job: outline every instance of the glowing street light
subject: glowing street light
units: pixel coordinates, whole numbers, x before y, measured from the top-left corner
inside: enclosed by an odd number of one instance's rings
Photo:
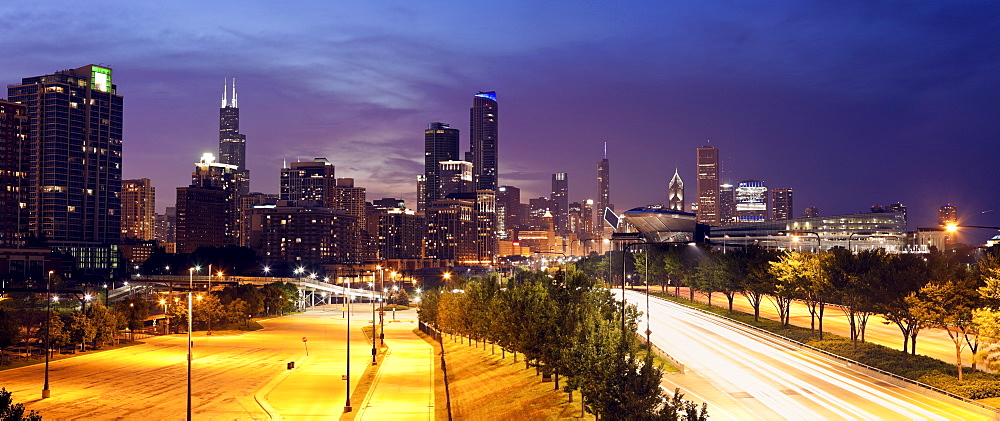
[[[46,332],[45,343],[46,347],[45,354],[45,362],[44,383],[42,393],[42,399],[50,398],[49,379],[50,342],[51,306],[52,299],[47,299],[46,327]],[[47,297],[51,297],[51,281],[55,271],[51,270],[48,273],[46,288]]]

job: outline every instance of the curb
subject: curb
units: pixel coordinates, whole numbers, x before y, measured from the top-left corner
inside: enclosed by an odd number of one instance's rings
[[[267,397],[279,384],[289,377],[292,373],[300,368],[310,358],[307,356],[303,356],[292,370],[285,370],[271,379],[253,395],[254,399],[257,403],[268,415],[270,420],[280,421],[282,418],[275,408],[268,403]]]

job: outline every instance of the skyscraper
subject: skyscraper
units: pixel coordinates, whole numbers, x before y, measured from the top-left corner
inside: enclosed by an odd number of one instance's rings
[[[344,210],[349,215],[355,218],[352,227],[354,243],[347,248],[350,261],[360,261],[365,260],[375,254],[377,250],[367,250],[362,247],[362,243],[365,243],[367,234],[366,223],[366,187],[356,187],[353,178],[337,178],[333,188],[332,201],[327,206],[334,209]]]
[[[552,187],[551,198],[555,205],[552,211],[554,219],[555,228],[557,232],[564,232],[568,231],[568,215],[569,211],[568,190],[568,173],[556,173],[552,175]]]
[[[122,214],[122,237],[132,239],[145,241],[154,239],[156,222],[155,213],[155,189],[148,178],[130,180],[123,180],[121,192]]]
[[[520,189],[513,186],[500,186],[497,191],[496,200],[498,223],[498,238],[503,239],[517,238],[517,232],[520,228],[521,224],[521,215],[522,207],[520,201]]]
[[[737,223],[756,223],[765,222],[767,217],[767,189],[762,181],[756,180],[745,180],[738,183],[735,194]]]
[[[793,189],[789,188],[784,189],[774,189],[772,192],[772,220],[786,220],[793,219],[794,212],[793,209]]]
[[[698,148],[697,147],[698,197],[697,222],[710,225],[720,225],[719,204],[719,166],[718,149],[708,145]]]
[[[239,244],[240,227],[238,219],[238,193],[240,175],[238,166],[215,162],[215,157],[209,153],[205,153],[192,174],[192,182],[190,186],[177,188],[176,208],[177,214],[176,234],[177,250],[181,253],[191,253],[199,247],[209,246],[216,247]]]
[[[330,200],[329,196],[335,184],[335,167],[325,158],[316,158],[312,161],[306,162],[292,162],[288,168],[282,168],[280,178],[280,200],[291,201],[312,200],[327,204]]]
[[[228,95],[229,86],[227,81],[224,87],[220,112],[219,159],[219,163],[237,166],[239,175],[238,186],[238,195],[245,195],[249,193],[249,171],[246,167],[246,136],[240,133],[239,121],[240,116],[235,85],[235,78],[233,78],[231,99]]]
[[[675,169],[675,173],[671,179],[668,186],[668,203],[669,209],[680,212],[684,212],[684,185],[676,167]]]
[[[418,211],[422,212],[429,203],[444,197],[441,193],[440,188],[441,183],[440,176],[440,162],[447,161],[455,161],[460,159],[459,148],[459,130],[450,128],[446,123],[435,122],[429,124],[424,136],[425,146],[425,156],[423,180],[423,190],[418,186]]]
[[[598,183],[597,196],[597,209],[595,209],[596,227],[602,227],[595,230],[598,232],[603,232],[603,228],[606,224],[602,221],[606,208],[614,208],[610,201],[610,173],[609,162],[607,156],[607,144],[605,141],[603,159],[598,162],[598,170],[597,179]]]
[[[893,212],[902,214],[904,221],[908,220],[907,219],[907,207],[900,202],[896,202],[890,205],[885,208],[887,212]]]
[[[945,226],[951,224],[958,224],[957,213],[957,207],[951,204],[947,204],[939,207],[938,212],[938,219],[940,225]]]
[[[720,225],[730,225],[736,223],[735,185],[724,183],[719,186],[719,207]]]
[[[470,159],[466,159],[473,163],[474,175],[477,190],[491,190],[496,191],[498,184],[498,106],[496,92],[480,92],[474,95],[472,108],[470,110]]]
[[[474,192],[473,169],[472,163],[465,161],[441,161],[439,164],[439,172],[438,176],[440,180],[439,192],[443,198],[453,193],[470,193]]]
[[[8,100],[26,105],[30,127],[31,151],[28,191],[29,230],[36,236],[45,236],[54,249],[72,254],[76,259],[78,269],[85,273],[101,273],[107,275],[109,269],[117,268],[117,253],[114,249],[121,236],[121,210],[120,197],[122,166],[122,96],[117,94],[110,67],[88,65],[75,69],[59,71],[53,74],[22,79],[21,84],[8,86]]]
[[[27,233],[27,217],[26,213],[28,182],[28,173],[30,153],[29,134],[30,127],[26,107],[20,104],[0,100],[0,248],[19,245]]]

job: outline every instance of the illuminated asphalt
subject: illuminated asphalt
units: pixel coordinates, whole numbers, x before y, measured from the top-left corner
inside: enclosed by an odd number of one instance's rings
[[[263,321],[264,330],[231,336],[195,336],[194,341],[193,380],[193,410],[195,419],[268,419],[268,414],[255,398],[255,394],[266,401],[286,419],[330,419],[339,416],[345,404],[346,384],[341,377],[346,371],[346,322],[338,308],[326,311],[320,310]],[[184,419],[186,407],[186,352],[184,335],[144,339],[144,344],[107,351],[85,354],[52,362],[50,372],[51,399],[40,399],[43,377],[43,363],[0,372],[0,385],[14,393],[14,400],[25,404],[26,408],[39,411],[45,419]],[[352,316],[351,334],[351,384],[352,390],[371,359],[371,346],[361,331],[361,325],[370,323],[371,313],[362,304]],[[286,362],[302,361],[305,355],[302,337],[307,337],[310,356],[292,372],[286,372]]]
[[[665,375],[664,388],[680,387],[689,400],[709,402],[709,413],[712,419],[787,419],[794,420],[819,419],[987,419],[981,415],[965,410],[952,402],[930,397],[865,376],[846,368],[843,362],[772,339],[766,335],[710,315],[663,300],[650,298],[652,342],[686,365],[686,373]],[[645,309],[645,295],[629,291],[626,296],[630,304],[638,303],[640,309]],[[645,331],[645,321],[641,321],[639,330]]]

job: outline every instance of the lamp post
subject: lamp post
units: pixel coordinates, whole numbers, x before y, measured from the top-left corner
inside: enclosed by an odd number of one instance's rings
[[[351,332],[350,323],[350,308],[348,304],[347,319],[346,342],[346,359],[345,363],[346,367],[346,398],[344,412],[351,412],[352,408],[350,400],[350,330]],[[350,289],[350,277],[347,281],[348,287],[348,293]],[[347,292],[344,297],[348,297]]]
[[[662,243],[642,242],[626,244],[623,248],[622,254],[623,258],[622,297],[622,311],[621,315],[622,321],[622,326],[623,344],[626,339],[626,306],[625,295],[626,283],[625,281],[627,273],[627,266],[624,257],[627,255],[629,247],[641,245],[647,245],[660,244]],[[647,332],[647,339],[651,333],[648,327],[648,282],[647,285]],[[648,260],[647,265],[648,267]]]
[[[792,230],[786,231],[782,230],[777,233],[784,236],[790,235],[795,236],[799,234],[811,234],[816,236],[817,242],[817,251],[821,251],[821,238],[820,234],[814,231],[804,231]]]
[[[42,393],[42,399],[50,398],[49,377],[50,344],[51,322],[51,282],[54,271],[50,270],[48,274],[46,286],[46,300],[47,304],[46,321],[45,350],[45,360],[44,381]]]
[[[372,365],[377,365],[377,358],[376,360],[377,353],[376,346],[375,335],[377,331],[375,320],[376,320],[375,313],[375,297],[374,280],[368,284],[371,290],[371,294],[370,298],[372,310]],[[376,266],[377,269],[380,269],[380,266]]]
[[[166,299],[160,299],[159,302],[164,307],[164,311],[166,330],[166,334],[170,334],[169,322],[170,322],[168,311],[168,303]]]
[[[187,320],[188,324],[187,329],[187,412],[187,420],[192,421],[192,354],[193,304],[192,300],[193,280],[193,273],[197,270],[201,271],[199,266],[189,268],[189,290],[187,296],[188,311]]]

